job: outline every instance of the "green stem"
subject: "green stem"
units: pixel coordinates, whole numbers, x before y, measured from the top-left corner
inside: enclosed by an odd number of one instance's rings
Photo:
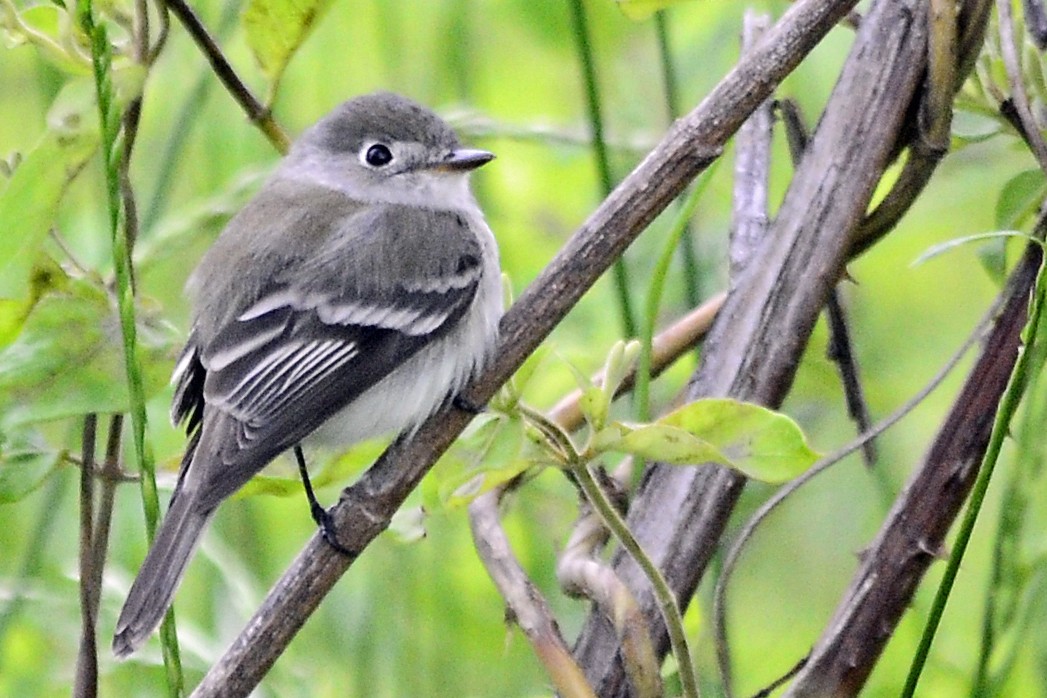
[[[675,596],[664,576],[633,535],[627,524],[596,481],[588,464],[591,456],[578,452],[566,431],[539,411],[519,402],[517,406],[522,417],[539,429],[563,458],[564,464],[574,476],[585,495],[608,529],[636,562],[650,582],[669,635],[671,650],[676,657],[684,698],[698,698],[699,692],[681,615]]]
[[[1030,503],[1030,485],[1043,475],[1044,459],[1039,447],[1040,436],[1046,415],[1042,388],[1043,368],[1047,360],[1047,342],[1040,341],[1029,347],[1029,370],[1030,382],[1026,390],[1031,399],[1024,409],[1021,430],[1016,439],[1017,448],[999,510],[996,536],[994,541],[991,566],[984,604],[980,648],[970,696],[988,696],[994,694],[994,684],[1004,678],[1006,671],[999,668],[1008,662],[996,662],[996,675],[990,673],[990,661],[997,653],[997,636],[1014,632],[1021,599],[1032,583],[1021,554]],[[1005,651],[1013,656],[1017,649],[1004,642]]]
[[[134,296],[133,272],[130,250],[132,232],[128,230],[121,205],[121,162],[125,152],[120,140],[121,117],[113,99],[114,93],[111,78],[111,46],[104,24],[95,24],[91,0],[78,0],[77,11],[79,23],[90,40],[101,132],[103,167],[105,177],[110,236],[116,280],[116,298],[121,326],[129,399],[135,462],[141,475],[140,482],[148,539],[152,542],[159,517],[159,504],[155,479],[155,463],[151,449],[145,435],[147,426],[144,383],[137,343]],[[182,696],[184,682],[176,644],[169,644],[175,637],[173,613],[169,612],[161,633],[169,696]]]
[[[681,615],[675,595],[657,566],[645,552],[617,510],[597,483],[588,465],[579,462],[572,471],[584,493],[607,527],[640,567],[650,583],[667,629],[671,648],[677,660],[682,693],[685,698],[698,698],[699,692]]]
[[[593,148],[603,196],[609,196],[614,185],[611,172],[600,107],[601,101],[586,16],[582,0],[570,0],[576,48],[584,79],[589,119],[593,137]],[[623,258],[619,257],[615,262],[613,268],[614,283],[621,317],[623,337],[627,338],[636,337],[637,325],[628,286],[628,272]]]
[[[678,82],[670,44],[667,10],[660,10],[653,15],[659,52],[659,58],[662,70],[663,84],[668,119],[672,121],[680,115]],[[679,247],[683,263],[685,300],[692,308],[700,303],[700,273],[694,239],[688,223],[685,235],[681,236]]]
[[[990,439],[971,493],[970,500],[959,530],[944,574],[937,591],[920,643],[914,656],[902,695],[903,698],[911,698],[914,693],[944,611],[966,549],[971,537],[1011,421],[1026,388],[1030,352],[1028,348],[1034,345],[1047,289],[1043,266],[1041,262],[1023,335],[1023,344],[996,414]]]
[[[655,327],[669,269],[674,254],[688,228],[688,224],[712,176],[722,160],[716,160],[701,176],[690,194],[679,209],[671,227],[662,252],[652,272],[651,282],[646,297],[644,324],[641,331],[641,348],[637,366],[634,392],[637,411],[637,419],[642,422],[650,421],[650,411],[649,396]]]

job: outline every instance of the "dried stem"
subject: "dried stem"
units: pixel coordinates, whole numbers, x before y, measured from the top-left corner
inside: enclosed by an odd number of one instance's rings
[[[506,489],[499,487],[482,495],[472,502],[469,508],[471,531],[480,558],[510,610],[512,620],[521,628],[560,695],[567,697],[589,698],[594,696],[561,634],[555,619],[544,598],[528,577],[515,558],[498,516],[499,502]]]
[[[96,614],[98,589],[91,587],[94,576],[93,530],[94,510],[94,458],[97,427],[97,415],[89,414],[84,417],[81,442],[80,495],[80,535],[79,556],[81,635],[78,653],[74,689],[75,698],[92,698],[97,695],[98,662],[97,657]]]

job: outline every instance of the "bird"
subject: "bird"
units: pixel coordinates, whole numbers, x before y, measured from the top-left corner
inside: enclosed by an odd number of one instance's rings
[[[469,173],[495,158],[489,151],[464,147],[452,128],[428,108],[395,93],[379,92],[348,99],[304,132],[253,198],[228,223],[186,282],[192,306],[189,337],[173,372],[172,422],[185,425],[188,441],[169,506],[118,618],[113,639],[114,655],[124,658],[138,649],[156,629],[171,603],[188,563],[219,505],[283,452],[294,449],[314,516],[328,540],[339,547],[325,510],[315,501],[300,445],[343,448],[372,437],[409,433],[454,398],[492,358],[502,309],[501,276],[496,241],[469,186]]]

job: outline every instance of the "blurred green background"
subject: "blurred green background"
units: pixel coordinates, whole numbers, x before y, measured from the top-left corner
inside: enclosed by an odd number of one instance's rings
[[[500,243],[504,268],[518,294],[603,197],[591,150],[585,95],[568,1],[336,0],[287,70],[273,110],[280,123],[295,134],[347,97],[380,88],[401,92],[437,109],[457,126],[467,142],[496,152],[499,158],[474,176],[474,186]],[[328,597],[256,691],[260,696],[528,696],[552,693],[522,634],[504,623],[502,603],[472,549],[465,508],[439,506],[439,482],[428,481],[410,505],[427,504],[426,537],[411,543],[387,533],[372,546]],[[844,296],[874,420],[885,416],[929,380],[985,311],[998,288],[979,260],[979,247],[967,246],[915,267],[911,262],[935,243],[996,228],[994,201],[1005,183],[1034,162],[1009,136],[968,146],[947,158],[924,195],[896,231],[849,268],[856,284],[844,284]],[[730,600],[736,688],[747,696],[788,670],[815,641],[898,490],[925,451],[963,376],[961,368],[913,414],[879,441],[880,460],[871,472],[853,456],[788,502],[757,535],[735,577]],[[181,27],[174,22],[167,45],[147,80],[141,128],[131,169],[143,222],[139,245],[139,295],[182,338],[186,332],[185,278],[230,213],[248,197],[279,157],[226,93]],[[70,692],[79,637],[76,467],[62,466],[26,496],[0,508],[0,696],[59,695]],[[236,634],[315,528],[297,489],[292,496],[246,496],[223,505],[181,587],[176,604],[188,683],[193,686]],[[659,138],[669,123],[655,20],[633,21],[610,0],[585,0],[615,178],[621,178]],[[785,1],[726,2],[691,0],[674,4],[664,15],[683,110],[695,106],[737,60],[742,13],[748,7],[781,15]],[[129,661],[116,663],[107,651],[115,616],[146,548],[138,487],[120,486],[99,621],[103,696],[157,695],[163,691],[163,669],[156,640]],[[576,514],[574,489],[556,473],[545,473],[512,499],[504,520],[522,563],[546,592],[568,638],[573,638],[589,607],[557,593],[553,566]],[[963,695],[973,675],[1001,489],[996,485],[966,561],[921,686],[921,695]],[[575,386],[567,363],[594,372],[621,331],[613,289],[607,279],[590,292],[549,341],[553,350],[527,391],[531,403],[546,408]],[[0,52],[0,155],[31,150],[46,128],[48,110],[69,78],[26,45]],[[785,410],[806,429],[815,447],[827,453],[853,436],[834,367],[825,357],[825,327],[819,324]],[[107,273],[111,266],[101,170],[97,154],[65,196],[55,222],[80,264]],[[703,298],[724,287],[732,154],[727,150],[692,223]],[[828,95],[853,33],[838,27],[784,84],[779,94],[797,99],[812,123]],[[872,677],[866,695],[897,695],[942,566],[935,565]],[[1042,695],[1047,662],[1042,598],[1032,596],[1025,629],[1007,641],[1018,649],[1004,695]],[[203,0],[193,5],[256,94],[267,88],[246,44],[236,6]],[[150,401],[150,427],[166,501],[184,439],[165,419],[171,390],[165,388]],[[707,580],[689,611],[688,627],[706,695],[718,695],[710,630]],[[670,221],[663,215],[626,254],[631,289],[639,307]],[[681,265],[675,263],[660,314],[663,325],[688,310]],[[695,364],[687,357],[654,385],[655,406],[668,406]],[[771,192],[778,202],[791,174],[783,138],[777,138]],[[52,442],[77,449],[79,421],[48,423],[43,432]],[[755,484],[744,494],[732,530],[768,496],[771,487]],[[1036,479],[1029,494],[1043,504],[1043,481]],[[333,503],[339,488],[328,485],[319,496]]]

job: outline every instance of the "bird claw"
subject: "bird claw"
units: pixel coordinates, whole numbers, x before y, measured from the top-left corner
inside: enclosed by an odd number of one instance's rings
[[[317,504],[311,509],[313,517],[319,528],[322,537],[330,546],[340,553],[352,559],[357,558],[357,553],[349,549],[341,544],[338,539],[338,531],[330,512],[324,509]]]

